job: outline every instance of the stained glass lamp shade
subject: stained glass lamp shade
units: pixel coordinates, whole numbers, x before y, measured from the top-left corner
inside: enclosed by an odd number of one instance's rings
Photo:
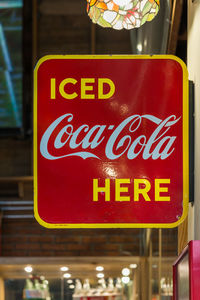
[[[119,30],[124,29],[130,29],[137,28],[141,26],[148,21],[151,21],[157,14],[160,8],[160,4],[159,0],[87,0],[87,12],[93,23],[96,23],[103,27],[108,27]]]

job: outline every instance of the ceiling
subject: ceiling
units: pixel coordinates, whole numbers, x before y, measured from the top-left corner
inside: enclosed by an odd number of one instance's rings
[[[52,257],[44,258],[34,258],[0,258],[0,275],[4,278],[24,278],[28,275],[24,270],[24,266],[31,265],[33,268],[33,273],[48,278],[58,278],[62,276],[63,272],[60,271],[60,267],[67,266],[69,269],[68,273],[70,273],[73,278],[78,278],[82,279],[87,278],[95,278],[97,273],[95,268],[100,265],[104,267],[104,273],[106,278],[111,277],[115,278],[121,276],[121,270],[126,267],[129,267],[130,264],[139,264],[139,257],[80,257],[50,258]]]
[[[141,259],[138,257],[75,257],[55,258],[51,257],[45,258],[0,258],[0,277],[12,279],[16,278],[20,279],[27,277],[27,273],[23,270],[27,265],[31,265],[33,268],[33,274],[40,276],[44,276],[48,279],[55,278],[61,278],[64,273],[60,271],[60,267],[67,266],[69,269],[68,273],[70,273],[72,279],[79,278],[83,280],[88,277],[91,281],[91,282],[96,280],[96,273],[97,275],[96,267],[100,265],[104,267],[105,278],[111,277],[116,278],[121,276],[121,272],[123,268],[129,268],[130,264],[136,264],[137,268],[132,270],[131,276],[140,269]],[[168,276],[171,272],[172,265],[176,258],[172,257],[170,258],[162,258],[162,276]],[[149,259],[149,263],[152,267],[152,272],[155,278],[158,272],[159,264],[159,257],[153,257],[155,258]]]

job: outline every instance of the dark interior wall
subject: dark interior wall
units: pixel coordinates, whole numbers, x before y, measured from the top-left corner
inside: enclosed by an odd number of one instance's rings
[[[142,254],[143,247],[141,243],[143,234],[143,229],[69,229],[47,229],[40,226],[33,218],[29,220],[4,220],[2,229],[3,233],[2,240],[2,256],[56,256],[127,256],[138,256]],[[176,256],[177,238],[176,229],[163,229],[162,248],[162,256]],[[158,257],[158,230],[154,230],[153,237],[153,255]]]
[[[24,220],[14,221],[8,220],[3,222],[3,235],[2,240],[3,244],[2,251],[2,256],[126,256],[139,255],[140,239],[140,230],[124,230],[120,229],[116,230],[95,230],[71,229],[55,230],[43,228],[33,220]]]
[[[94,43],[94,54],[131,54],[131,49],[130,36],[129,32],[125,30],[121,31],[115,31],[111,29],[105,29],[95,24],[92,32],[92,23],[86,13],[86,1],[75,0],[71,1],[57,0],[59,1],[45,0],[40,0],[38,7],[39,16],[38,19],[38,58],[48,54],[91,54],[92,50],[92,43]]]
[[[8,138],[3,138],[5,139],[0,139],[0,175],[1,177],[10,176],[24,176],[31,175],[32,173],[32,140],[28,139]]]

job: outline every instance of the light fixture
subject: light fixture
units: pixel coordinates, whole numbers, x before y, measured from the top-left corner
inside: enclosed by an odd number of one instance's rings
[[[71,276],[71,274],[70,273],[67,273],[63,274],[63,277],[66,278],[70,278]]]
[[[124,276],[123,278],[122,276],[122,281],[124,284],[128,284],[130,282],[130,278],[126,276]]]
[[[69,286],[70,289],[74,289],[76,287],[72,284],[70,285]]]
[[[122,275],[125,276],[129,276],[130,274],[130,269],[126,268],[123,268],[122,271]]]
[[[99,278],[104,278],[104,274],[102,273],[97,273],[97,275],[95,275]]]
[[[71,279],[67,280],[68,285],[69,284],[72,284],[74,282],[72,281],[74,280]]]
[[[142,47],[143,48],[141,43],[138,43],[137,45],[137,49],[140,53],[142,51]]]
[[[96,269],[96,271],[102,272],[104,269],[104,267],[102,266],[97,266]]]
[[[145,23],[154,19],[158,12],[160,7],[160,0],[87,0],[87,12],[93,23],[97,23],[99,25],[103,27],[108,27],[119,30],[124,29],[130,29],[137,28],[141,26]]]
[[[136,269],[137,268],[137,264],[131,264],[128,266],[132,269]]]
[[[152,268],[156,269],[158,267],[155,263],[154,265],[153,263]]]
[[[68,267],[64,266],[59,269],[63,272],[65,272],[69,270],[69,268]]]
[[[26,266],[24,269],[27,273],[31,273],[33,270],[34,269],[30,266]]]

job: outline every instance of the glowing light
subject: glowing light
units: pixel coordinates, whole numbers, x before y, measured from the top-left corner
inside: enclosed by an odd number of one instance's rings
[[[97,273],[97,275],[95,275],[99,278],[104,278],[104,274],[102,273]]]
[[[70,285],[69,286],[70,289],[74,289],[76,287],[72,284]]]
[[[152,268],[154,268],[154,269],[158,267],[155,263],[154,265],[153,263]]]
[[[130,278],[128,277],[122,277],[122,281],[124,284],[128,284],[130,282]]]
[[[71,274],[70,273],[67,273],[63,274],[63,277],[66,278],[70,278],[71,276]]]
[[[34,269],[30,266],[26,266],[24,269],[27,273],[31,273],[33,270]]]
[[[138,44],[137,47],[137,49],[140,53],[142,50],[142,44]]]
[[[97,266],[96,269],[96,271],[102,272],[104,269],[104,267],[102,266]]]
[[[130,274],[130,269],[126,268],[122,269],[122,275],[125,276],[129,276]]]
[[[69,268],[65,266],[64,266],[59,269],[64,272],[65,272],[69,270]]]
[[[109,27],[117,30],[126,29],[131,30],[129,29],[137,28],[141,26],[148,21],[152,21],[158,13],[160,6],[160,0],[87,0],[87,12],[93,23],[97,23],[99,25],[103,27]]]
[[[68,285],[69,284],[72,284],[74,282],[72,281],[74,280],[71,279],[67,280]]]
[[[130,266],[128,266],[132,269],[136,269],[137,268],[137,264],[130,264]]]

